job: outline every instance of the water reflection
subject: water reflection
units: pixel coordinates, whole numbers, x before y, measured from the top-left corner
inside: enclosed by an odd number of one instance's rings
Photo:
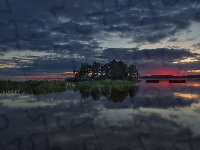
[[[106,86],[98,87],[92,87],[86,86],[82,87],[78,86],[72,86],[66,87],[66,84],[61,82],[57,83],[58,81],[54,82],[56,83],[51,83],[52,81],[48,83],[48,81],[42,81],[38,82],[30,81],[25,81],[28,83],[14,83],[3,86],[0,86],[0,93],[11,93],[28,94],[39,95],[43,94],[43,95],[47,94],[56,93],[61,93],[66,91],[66,90],[70,91],[71,90],[75,92],[79,92],[81,96],[81,98],[86,99],[90,97],[92,97],[94,101],[99,100],[100,100],[100,98],[104,97],[114,102],[123,102],[124,99],[128,96],[133,97],[135,96],[137,91],[138,91],[139,86],[133,86],[113,87]]]
[[[68,89],[61,93],[54,93],[35,95],[34,94],[4,93],[0,93],[0,149],[12,150],[19,149],[47,149],[51,150],[56,149],[70,150],[77,149],[83,150],[84,149],[115,149],[113,150],[130,149],[138,150],[145,149],[151,150],[162,149],[198,149],[200,146],[200,131],[199,127],[200,123],[200,106],[199,101],[200,97],[199,93],[200,87],[195,85],[200,83],[196,81],[189,81],[184,84],[169,84],[164,81],[158,84],[154,83],[147,84],[143,81],[137,85],[125,90],[102,88],[84,88]]]
[[[79,92],[81,96],[82,99],[86,99],[90,97],[92,97],[93,100],[99,100],[103,98],[103,97],[114,102],[123,102],[127,96],[134,97],[136,94],[139,88],[139,86],[135,86],[117,87],[112,87],[105,86],[101,87],[78,87],[70,88],[75,92]],[[69,88],[68,89],[69,91]]]

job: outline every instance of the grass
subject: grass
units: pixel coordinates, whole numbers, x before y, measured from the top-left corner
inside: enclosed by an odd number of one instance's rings
[[[124,88],[132,86],[135,84],[135,81],[119,80],[103,80],[99,81],[90,81],[78,82],[70,83],[72,82],[67,82],[67,87],[73,86],[74,87],[105,87],[118,88],[116,89],[120,88]]]
[[[63,80],[36,80],[18,81],[4,80],[0,80],[0,93],[20,93],[33,94],[37,95],[42,94],[47,94],[55,92],[55,93],[60,92],[64,92],[66,89],[66,82]]]
[[[99,88],[100,87],[104,89],[105,90],[115,89],[117,91],[125,91],[129,89],[130,89],[130,87],[134,85],[135,82],[133,81],[119,80],[108,80],[94,81],[74,82],[67,82],[67,84],[65,80],[34,80],[20,81],[4,80],[0,80],[0,93],[21,93],[38,95],[42,94],[57,93],[64,92],[67,90],[72,90],[77,91],[85,89],[95,88]]]

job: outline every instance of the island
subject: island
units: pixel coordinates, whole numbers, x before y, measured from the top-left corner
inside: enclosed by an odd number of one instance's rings
[[[105,64],[101,64],[98,62],[94,61],[91,65],[87,63],[81,63],[81,67],[77,70],[76,69],[73,71],[74,75],[75,76],[71,78],[67,78],[66,81],[68,86],[72,85],[81,86],[130,86],[137,82],[139,82],[138,78],[140,75],[135,65],[129,65],[129,66],[122,61],[116,61],[114,58],[113,60]]]

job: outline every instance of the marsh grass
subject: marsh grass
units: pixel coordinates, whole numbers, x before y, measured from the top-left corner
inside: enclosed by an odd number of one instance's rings
[[[82,88],[86,89],[89,88],[102,88],[106,90],[115,89],[113,90],[120,91],[126,91],[130,89],[130,87],[134,85],[135,83],[135,81],[118,80],[103,80],[99,81],[90,81],[78,82],[70,83],[72,82],[67,82],[67,84],[66,84],[69,90],[70,87],[74,89],[75,88],[79,88],[77,89]]]
[[[70,83],[72,82],[67,82],[67,86],[85,86],[94,87],[109,86],[116,87],[121,86],[119,87],[124,86],[131,86],[135,83],[134,81],[118,80],[104,80],[100,81],[90,81],[78,82]]]
[[[33,94],[37,95],[42,94],[47,94],[55,92],[55,93],[59,92],[63,92],[66,91],[66,82],[63,80],[36,80],[18,81],[4,80],[0,80],[0,93],[20,93]]]

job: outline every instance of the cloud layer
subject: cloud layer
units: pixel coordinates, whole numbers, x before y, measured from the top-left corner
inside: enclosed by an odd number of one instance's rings
[[[170,43],[178,42],[182,40],[181,33],[189,29],[194,23],[199,23],[199,1],[170,1],[166,0],[158,1],[154,0],[148,1],[142,1],[132,0],[122,1],[118,0],[112,1],[95,1],[90,0],[82,1],[69,1],[65,0],[53,1],[24,1],[18,2],[5,0],[0,2],[0,15],[1,19],[0,24],[0,49],[1,63],[4,69],[2,74],[12,75],[12,72],[16,72],[16,75],[19,74],[15,67],[30,66],[31,63],[33,67],[36,60],[39,64],[35,72],[39,72],[43,69],[44,72],[56,72],[57,69],[68,71],[70,63],[72,59],[78,62],[85,60],[99,60],[106,61],[111,58],[127,60],[131,59],[134,63],[141,64],[138,60],[142,60],[142,64],[146,61],[155,61],[163,59],[169,63],[189,57],[196,58],[198,55],[185,48],[153,48],[143,49],[137,45],[144,45],[160,43],[166,40]],[[24,54],[27,50],[40,53],[42,55],[31,59],[30,63],[26,64],[19,61],[19,58],[14,58],[13,51],[18,52],[23,56],[20,60],[30,58]],[[105,48],[104,43],[111,39],[120,38],[122,43],[127,40],[130,42],[121,45],[121,48]],[[128,49],[126,44],[132,44],[136,46]],[[194,49],[199,47],[198,43],[193,43]],[[6,68],[10,64],[14,69],[9,68],[10,72]],[[56,65],[50,67],[51,71],[47,67],[52,63]],[[10,55],[11,59],[5,57],[6,53]],[[62,60],[64,62],[57,63],[58,60]],[[15,60],[15,65],[11,64]],[[45,52],[47,55],[43,56]]]

